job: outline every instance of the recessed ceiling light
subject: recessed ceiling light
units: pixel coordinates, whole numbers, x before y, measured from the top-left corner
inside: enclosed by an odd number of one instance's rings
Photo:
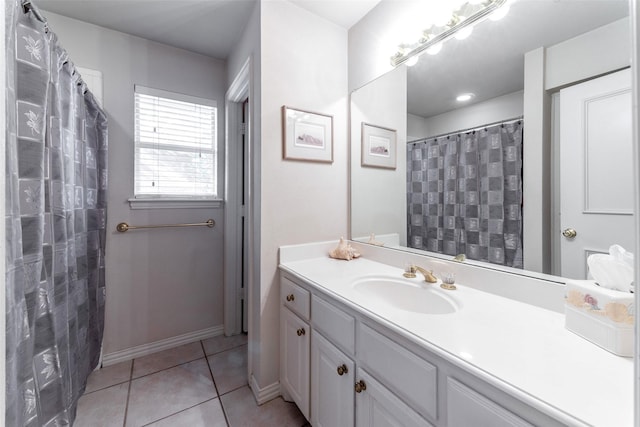
[[[475,95],[472,93],[467,93],[457,96],[456,100],[459,102],[465,102],[471,100]]]

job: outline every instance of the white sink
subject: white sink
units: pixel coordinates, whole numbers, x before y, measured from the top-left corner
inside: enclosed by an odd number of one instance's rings
[[[363,297],[372,302],[386,304],[401,310],[425,314],[449,314],[458,311],[461,306],[457,299],[446,293],[454,291],[441,290],[438,283],[430,284],[416,279],[411,281],[390,277],[367,277],[353,282],[352,287]]]

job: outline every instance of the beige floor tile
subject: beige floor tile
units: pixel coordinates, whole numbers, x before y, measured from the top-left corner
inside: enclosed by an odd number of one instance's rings
[[[245,427],[249,426],[274,427],[299,427],[305,425],[307,422],[294,403],[288,403],[279,398],[275,399],[260,406],[257,405],[250,389],[246,386],[229,393],[221,396],[222,403],[228,418],[230,427]]]
[[[217,353],[237,347],[243,345],[247,344],[247,334],[240,334],[229,337],[222,335],[218,336],[202,341],[206,354],[209,355]]]
[[[92,372],[88,379],[85,394],[128,381],[131,376],[131,367],[132,361],[128,361],[101,368]]]
[[[247,346],[245,345],[210,356],[207,356],[219,394],[223,394],[248,384],[247,375]]]
[[[141,426],[158,420],[211,399],[217,396],[206,360],[204,358],[132,380],[126,422],[126,426]]]
[[[201,343],[199,341],[163,351],[139,358],[136,358],[133,362],[133,371],[132,378],[136,378],[185,363],[204,357]]]
[[[110,387],[84,395],[79,399],[76,419],[72,426],[76,427],[123,427],[129,384],[129,382],[121,384]]]
[[[215,398],[191,408],[148,425],[150,427],[174,427],[178,426],[199,427],[228,427],[219,399]]]

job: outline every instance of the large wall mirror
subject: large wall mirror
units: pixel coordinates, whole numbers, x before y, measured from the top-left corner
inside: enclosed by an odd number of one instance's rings
[[[634,252],[633,167],[631,123],[630,30],[627,0],[592,1],[512,0],[508,14],[501,21],[486,20],[476,25],[468,38],[447,40],[438,55],[423,54],[415,66],[400,65],[351,93],[351,239],[367,242],[373,233],[376,242],[407,251],[418,251],[450,259],[457,251],[455,244],[438,254],[426,243],[427,228],[438,238],[447,233],[447,203],[439,207],[432,199],[436,191],[457,199],[457,209],[464,211],[466,198],[492,197],[493,183],[512,191],[512,208],[501,206],[502,222],[493,221],[494,206],[485,208],[476,221],[486,220],[484,234],[476,240],[466,235],[467,262],[517,272],[531,272],[586,279],[586,260],[589,254],[606,251],[614,243]],[[467,147],[464,135],[478,133],[477,147],[496,148],[500,157],[515,156],[515,170],[492,176],[492,154],[477,154],[478,163],[448,164],[447,156],[452,153],[460,161]],[[519,233],[520,242],[509,241],[500,255],[509,262],[488,262],[487,253],[474,262],[470,246],[487,244],[499,234]],[[490,169],[485,183],[479,184],[476,194],[465,194],[464,170]],[[435,138],[460,141],[444,154]],[[445,185],[452,166],[459,176],[452,188]],[[457,95],[472,92],[473,98],[466,103],[456,101]],[[394,162],[370,162],[391,152]],[[370,22],[381,32],[385,25],[379,17]],[[498,145],[496,134],[516,145]],[[411,6],[412,2],[397,2],[396,8]],[[438,224],[434,217],[444,212],[445,219]],[[431,162],[436,169],[419,169]],[[439,174],[440,182],[426,179]],[[521,222],[506,223],[511,216]],[[384,11],[390,21],[397,17]],[[396,16],[411,16],[406,10]]]

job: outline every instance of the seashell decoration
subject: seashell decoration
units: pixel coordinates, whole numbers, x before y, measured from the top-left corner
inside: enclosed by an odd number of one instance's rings
[[[378,241],[375,238],[375,234],[371,232],[369,240],[368,239],[367,243],[370,244],[377,246],[384,246],[384,242]]]
[[[348,261],[357,258],[362,255],[358,252],[348,243],[341,237],[337,247],[328,253],[331,258],[347,260]]]

